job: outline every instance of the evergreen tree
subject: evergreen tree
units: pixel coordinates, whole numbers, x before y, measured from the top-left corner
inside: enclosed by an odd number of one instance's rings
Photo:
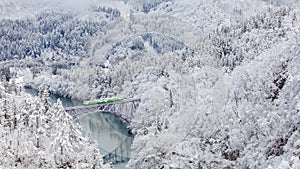
[[[73,122],[72,117],[65,112],[59,100],[53,107],[49,107],[48,113],[46,115],[47,100],[49,99],[47,94],[42,94],[42,98],[33,98],[21,92],[18,96],[15,92],[9,93],[4,92],[3,96],[0,100],[1,109],[0,110],[1,119],[0,128],[1,142],[0,151],[1,155],[0,162],[0,168],[100,168],[112,168],[108,165],[104,165],[99,152],[89,139],[83,137],[79,126]],[[0,82],[0,89],[2,85]]]

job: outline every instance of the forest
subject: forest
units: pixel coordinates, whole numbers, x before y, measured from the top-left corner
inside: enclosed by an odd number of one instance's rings
[[[127,165],[129,169],[176,168],[242,168],[246,169],[263,168],[300,169],[300,48],[299,33],[300,3],[293,0],[255,0],[251,1],[225,0],[220,1],[210,0],[150,0],[116,0],[109,2],[98,0],[91,2],[88,9],[80,9],[64,10],[69,6],[55,6],[56,1],[49,2],[45,0],[47,10],[36,10],[40,6],[39,1],[35,6],[31,4],[17,10],[19,0],[12,1],[0,0],[0,9],[14,9],[18,12],[23,12],[24,16],[0,14],[0,66],[2,75],[1,86],[1,131],[3,145],[0,149],[3,156],[0,160],[0,168],[12,166],[19,168],[66,168],[63,166],[82,168],[110,168],[110,164],[104,164],[99,153],[89,139],[81,135],[79,131],[80,126],[73,124],[59,102],[50,106],[46,98],[49,92],[75,99],[84,100],[110,97],[141,98],[142,101],[130,125],[134,138],[131,150],[131,158]],[[32,97],[22,91],[23,86],[41,89],[39,97]],[[39,11],[33,14],[26,14],[26,9]],[[79,152],[75,157],[73,152]]]

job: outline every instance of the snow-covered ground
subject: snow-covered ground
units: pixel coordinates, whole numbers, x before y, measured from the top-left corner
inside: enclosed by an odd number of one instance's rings
[[[27,27],[25,19],[18,17],[21,21],[2,22],[2,31],[7,34],[1,44],[3,50],[8,48],[3,44],[9,44],[8,57],[0,55],[2,59],[1,66],[9,76],[22,77],[24,84],[38,88],[47,84],[54,93],[81,99],[91,99],[110,96],[139,97],[142,101],[131,125],[135,134],[132,150],[133,155],[127,168],[299,168],[300,162],[299,142],[300,110],[299,26],[299,2],[294,0],[251,0],[220,0],[157,0],[99,1],[93,0],[83,4],[67,1],[56,4],[54,8],[47,6],[48,10],[58,11],[64,7],[77,13],[63,12],[46,14],[44,19],[42,10],[36,13],[33,20],[35,33],[28,32],[20,33],[22,29],[12,29],[12,24],[16,28]],[[37,45],[24,54],[22,47],[27,45],[27,41],[34,41]],[[12,2],[1,0],[0,8],[15,8]],[[18,5],[34,9],[42,9],[38,4],[32,5]],[[13,39],[26,39],[16,44]],[[12,60],[19,57],[22,60]]]

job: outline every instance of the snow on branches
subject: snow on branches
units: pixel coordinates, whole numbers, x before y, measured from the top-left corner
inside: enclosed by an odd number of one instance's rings
[[[4,81],[0,83],[0,94],[1,92],[0,103],[1,107],[0,114],[1,119],[0,124],[1,143],[0,150],[1,155],[0,162],[0,168],[81,168],[106,169],[111,168],[110,164],[104,166],[102,158],[98,150],[96,145],[92,144],[88,138],[83,137],[79,126],[73,122],[72,118],[64,110],[59,99],[57,103],[52,106],[49,101],[48,91],[44,89],[40,91],[39,97],[33,97],[21,91],[10,90],[11,87],[17,87],[10,83],[4,87],[2,83],[9,83]]]

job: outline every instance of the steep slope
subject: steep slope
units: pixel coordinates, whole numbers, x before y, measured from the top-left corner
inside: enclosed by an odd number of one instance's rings
[[[258,42],[265,41],[260,46],[253,44],[244,54],[252,57],[243,60],[229,71],[221,61],[219,67],[203,66],[199,68],[191,68],[185,74],[186,69],[175,68],[176,71],[167,71],[170,78],[162,77],[156,80],[135,86],[136,90],[146,94],[141,96],[144,101],[132,125],[136,130],[136,137],[132,147],[134,156],[130,162],[129,168],[154,168],[269,168],[276,168],[285,167],[298,168],[300,164],[299,155],[299,126],[300,122],[298,105],[300,101],[299,96],[300,90],[299,85],[299,48],[299,34],[298,30],[299,26],[297,21],[293,22],[294,15],[299,16],[298,12],[293,10],[291,14],[283,8],[278,11],[288,12],[282,18],[282,27],[268,31],[270,25],[269,22],[263,22],[261,26],[255,27],[246,27],[250,29],[245,35],[254,39]],[[224,39],[218,33],[217,37],[223,40],[236,40],[234,36],[229,36]],[[181,78],[172,83],[172,77],[179,73]],[[270,21],[278,16],[269,10],[270,17]],[[250,20],[260,21],[262,16],[258,15]],[[277,31],[284,32],[285,37],[277,36]],[[145,89],[147,85],[156,87],[149,90]],[[243,43],[239,43],[242,48],[248,48]],[[234,54],[232,55],[240,59],[241,55]],[[228,56],[222,55],[223,59],[229,59]],[[230,31],[234,26],[226,30]]]
[[[27,85],[37,87],[48,85],[51,91],[67,96],[84,99],[114,96],[135,97],[143,99],[131,125],[135,138],[132,148],[134,152],[127,168],[273,168],[299,168],[299,65],[299,3],[295,1],[278,1],[255,0],[236,1],[224,0],[220,1],[210,0],[206,1],[186,0],[158,0],[152,1],[131,0],[127,1],[113,1],[122,6],[131,5],[129,16],[125,17],[120,10],[95,6],[90,9],[103,9],[101,13],[87,12],[82,15],[71,15],[78,25],[86,25],[82,27],[74,25],[72,20],[68,25],[63,24],[54,29],[56,33],[50,33],[49,37],[57,36],[56,41],[50,40],[54,47],[54,51],[42,59],[29,58],[19,61],[7,61],[2,64],[6,72],[22,76]],[[91,26],[90,22],[98,22],[103,20],[109,27],[91,35],[84,33],[100,28]],[[63,67],[46,65],[54,60]],[[16,65],[30,64],[27,69],[21,66],[21,71]],[[68,30],[66,36],[62,36],[61,28]],[[23,34],[17,28],[13,35]],[[51,29],[52,22],[44,27]],[[6,44],[14,45],[13,40]],[[70,46],[75,46],[74,50]]]

